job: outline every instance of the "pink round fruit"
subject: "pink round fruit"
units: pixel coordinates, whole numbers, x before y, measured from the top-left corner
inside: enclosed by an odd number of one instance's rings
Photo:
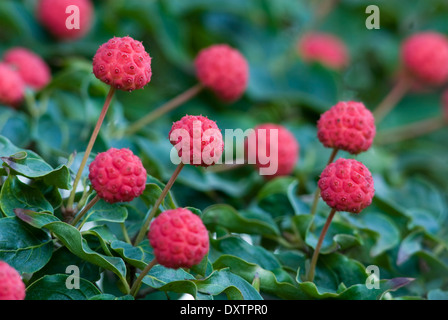
[[[155,218],[151,224],[148,236],[150,243],[154,250],[155,257],[158,263],[168,268],[176,269],[181,268],[189,268],[200,263],[209,250],[209,239],[208,232],[200,217],[194,214],[190,210],[183,208],[179,208],[165,211]]]
[[[276,173],[264,175],[267,178],[273,178],[279,176],[285,176],[292,173],[299,159],[299,144],[296,138],[288,129],[281,125],[270,123],[255,126],[253,135],[250,135],[246,141],[247,157],[249,163],[254,163],[257,168],[277,168]],[[275,147],[277,150],[277,154],[273,154]],[[273,134],[275,133],[277,138],[275,140]],[[271,161],[267,162],[268,157]]]
[[[46,86],[51,80],[51,72],[49,67],[46,63],[40,56],[33,52],[25,48],[20,47],[16,47],[7,51],[4,56],[4,62],[8,64],[16,70],[17,70],[26,85],[36,90],[39,90]]]
[[[40,0],[37,5],[37,15],[38,19],[48,32],[58,39],[63,40],[73,40],[81,38],[89,32],[93,24],[94,8],[91,0]]]
[[[126,36],[121,38],[115,37],[110,40],[99,47],[93,59],[93,72],[96,77],[103,82],[117,89],[127,91],[131,91],[142,88],[150,82],[152,74],[151,65],[151,58],[140,41],[137,41],[130,37]]]
[[[318,182],[322,198],[329,206],[337,211],[344,211],[354,213],[359,213],[371,204],[374,194],[374,182],[371,174],[367,167],[362,163],[356,160],[340,158],[334,162],[329,164],[323,171]]]
[[[224,149],[224,144],[221,132],[215,122],[203,116],[198,116],[186,115],[178,121],[173,124],[169,134],[169,139],[177,151],[182,163],[197,166],[207,167],[213,165],[220,160],[222,154]]]
[[[225,44],[217,44],[201,50],[198,54],[195,60],[195,64],[197,76],[201,83],[212,90],[221,100],[228,102],[233,102],[241,97],[247,87],[249,75],[249,68],[245,57],[237,50]]]
[[[127,202],[131,201],[142,194],[146,186],[147,173],[140,159],[132,153],[132,151],[126,148],[122,149],[111,148],[105,152],[99,153],[91,163],[89,167],[89,179],[93,188],[99,197],[110,203],[123,202]]]
[[[304,35],[300,40],[297,47],[300,57],[306,62],[317,62],[330,68],[337,70],[343,69],[348,66],[350,60],[347,47],[343,41],[334,35],[320,32],[311,32]]]
[[[24,98],[25,92],[25,84],[22,79],[19,73],[15,70],[9,65],[3,62],[0,62],[0,104],[4,104],[8,106],[17,108]]]
[[[435,32],[420,32],[412,35],[403,42],[401,49],[401,56],[405,69],[418,81],[424,84],[436,86],[444,84],[448,79],[448,40],[445,35]]]
[[[325,147],[330,148],[335,148],[346,151],[352,154],[358,154],[369,149],[376,134],[375,120],[373,114],[360,102],[349,101],[347,102],[339,102],[327,111],[323,113],[317,123],[317,131],[318,138]]]
[[[25,286],[19,273],[12,267],[4,261],[0,261],[0,300],[24,300],[26,294],[25,291]]]

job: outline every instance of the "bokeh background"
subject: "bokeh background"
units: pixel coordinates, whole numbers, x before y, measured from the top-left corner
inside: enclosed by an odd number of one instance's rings
[[[228,204],[243,212],[251,210],[255,204],[281,225],[284,216],[305,213],[318,178],[331,152],[320,144],[316,136],[316,123],[321,113],[341,100],[358,100],[373,110],[392,88],[400,66],[399,49],[404,38],[418,31],[433,30],[448,35],[448,3],[444,0],[392,0],[376,1],[226,0],[94,0],[95,14],[93,27],[85,37],[74,41],[57,41],[41,26],[35,16],[35,0],[1,0],[0,5],[0,54],[14,46],[26,47],[41,55],[51,67],[53,80],[43,91],[27,93],[27,102],[17,110],[0,105],[0,133],[19,147],[33,149],[53,166],[66,162],[71,153],[84,150],[109,88],[94,77],[91,66],[92,58],[99,46],[114,36],[130,36],[141,41],[152,57],[153,80],[141,91],[117,93],[94,149],[97,153],[111,147],[130,147],[142,158],[149,173],[165,183],[175,168],[168,157],[171,147],[167,136],[172,123],[186,114],[203,114],[216,121],[221,129],[252,128],[258,123],[271,122],[283,124],[293,132],[300,144],[300,159],[292,176],[267,183],[250,165],[222,173],[190,167],[184,169],[172,191],[179,205],[195,207],[201,210],[218,203]],[[386,270],[384,276],[413,277],[417,280],[396,295],[424,298],[439,296],[448,298],[447,264],[448,228],[447,220],[448,182],[448,127],[420,136],[391,144],[380,140],[389,130],[425,119],[442,116],[441,94],[444,86],[429,90],[416,90],[407,94],[377,128],[378,137],[370,151],[356,156],[374,173],[376,193],[374,205],[358,217],[342,214],[345,225],[362,238],[367,235],[361,250],[357,245],[347,254],[366,264],[378,264]],[[248,61],[250,70],[249,85],[243,97],[232,104],[223,103],[208,91],[201,92],[198,96],[130,137],[119,134],[128,125],[197,83],[193,62],[199,50],[215,43],[226,43],[241,51]],[[297,42],[304,33],[311,30],[328,32],[341,38],[347,46],[351,62],[345,70],[335,71],[317,63],[304,63],[297,51]],[[368,30],[364,24],[369,15],[364,11],[370,3],[380,7],[380,30]],[[321,202],[318,213],[324,218],[329,209]],[[269,241],[257,239],[264,248],[274,248]],[[333,5],[327,13],[324,5],[329,2]],[[37,108],[34,117],[29,108]],[[342,151],[339,156],[352,157]]]

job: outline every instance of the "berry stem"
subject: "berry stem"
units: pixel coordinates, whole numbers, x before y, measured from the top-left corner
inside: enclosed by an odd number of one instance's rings
[[[319,200],[320,194],[320,188],[317,188],[315,192],[312,206],[311,211],[311,215],[313,215],[316,213],[317,205]],[[327,163],[327,165],[333,162],[339,150],[338,148],[334,148]]]
[[[181,162],[177,167],[176,169],[162,191],[162,192],[150,212],[143,225],[136,237],[134,243],[134,245],[138,245],[143,239],[147,230],[152,219],[155,215],[159,207],[165,198],[184,166],[185,165]]]
[[[386,96],[380,103],[373,112],[375,119],[376,123],[379,123],[387,114],[391,112],[396,105],[404,96],[408,91],[410,87],[410,82],[406,76],[401,76],[390,92]]]
[[[315,270],[320,250],[324,239],[332,220],[336,212],[336,209],[332,209],[321,232],[317,245],[313,254],[312,258],[308,275],[308,281],[312,282],[314,280]]]
[[[205,170],[208,172],[211,172],[216,173],[230,171],[235,169],[240,168],[248,164],[246,162],[242,163],[239,163],[235,162],[233,163],[226,163],[219,165],[214,165],[213,167],[209,167]]]
[[[149,113],[144,117],[130,125],[125,131],[125,135],[132,135],[139,131],[142,128],[155,120],[161,116],[178,107],[186,102],[195,96],[204,88],[202,84],[199,83],[194,86],[170,100],[158,108]]]
[[[149,272],[152,268],[153,266],[157,264],[157,261],[155,257],[152,261],[150,261],[133,284],[131,288],[130,293],[133,297],[135,297],[140,287],[140,285],[143,279]]]
[[[69,210],[71,210],[73,206],[76,193],[77,186],[80,180],[85,166],[101,127],[115,92],[115,88],[111,86],[107,96],[98,120],[95,127],[85,152],[81,163],[74,181],[72,190],[71,191],[70,196],[68,200],[66,208]]]
[[[437,117],[438,118],[433,118],[424,120],[406,125],[400,127],[382,131],[377,138],[377,144],[382,145],[386,144],[399,142],[421,136],[435,131],[442,128],[447,124],[445,119]]]
[[[90,202],[86,204],[82,210],[75,218],[70,224],[74,226],[76,225],[87,212],[100,200],[100,196],[96,195],[95,196]]]
[[[130,239],[127,231],[126,226],[124,223],[120,223],[120,225],[122,232],[125,242],[132,245],[132,243],[131,239]]]

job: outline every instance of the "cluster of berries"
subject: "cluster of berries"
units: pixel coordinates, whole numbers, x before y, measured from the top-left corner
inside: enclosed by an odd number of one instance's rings
[[[185,207],[163,211],[151,222],[147,236],[154,252],[156,262],[168,268],[189,268],[201,262],[209,249],[209,234],[200,217]],[[144,88],[152,79],[151,58],[142,43],[130,37],[114,37],[99,47],[93,59],[93,72],[96,77],[114,90],[131,91]],[[147,172],[141,160],[129,149],[111,148],[98,154],[89,166],[89,180],[98,197],[109,203],[129,202],[143,194],[146,186]],[[354,155],[367,151],[371,146],[376,133],[375,117],[361,102],[349,101],[338,103],[322,114],[317,124],[317,137],[324,146],[335,151],[342,150]],[[322,172],[318,181],[319,190],[323,200],[333,211],[344,211],[358,214],[371,204],[374,193],[374,181],[368,168],[362,163],[354,159],[339,158],[335,162],[331,160]],[[233,102],[240,98],[246,90],[249,76],[249,67],[247,61],[239,51],[223,43],[200,50],[194,62],[197,77],[201,85],[212,90],[219,99],[226,102]],[[217,123],[203,116],[187,115],[172,125],[169,137],[181,160],[177,174],[185,164],[207,167],[215,164],[224,151],[224,142]],[[448,40],[440,34],[428,32],[411,36],[402,46],[402,60],[406,76],[429,85],[443,85],[448,78]],[[4,62],[0,63],[0,103],[16,106],[22,101],[26,85],[37,91],[49,84],[51,74],[48,65],[36,54],[24,48],[14,48],[4,54]],[[93,6],[90,0],[40,0],[37,9],[39,19],[53,36],[62,40],[74,40],[86,35],[92,26]],[[259,161],[259,153],[266,154],[270,150],[271,136],[274,129],[278,135],[276,164],[277,172],[269,178],[291,174],[298,162],[300,147],[296,138],[286,127],[277,124],[265,123],[254,128],[255,148],[245,148],[256,155],[247,154]],[[320,33],[308,33],[298,42],[298,51],[305,62],[317,61],[333,69],[340,70],[348,66],[350,58],[347,49],[342,41],[331,35]],[[0,299],[25,299],[25,287],[18,272],[4,262],[0,262]],[[68,29],[66,25],[66,10],[69,5],[76,5],[81,12],[80,28]],[[188,133],[188,139],[183,136],[172,137],[172,132],[180,129]],[[448,91],[444,96],[445,114],[448,120]],[[260,169],[270,164],[257,161],[255,165]],[[175,176],[162,193],[160,201],[174,181]],[[153,209],[155,215],[160,202],[156,202]],[[200,145],[194,143],[199,135]],[[212,128],[213,134],[206,134]]]

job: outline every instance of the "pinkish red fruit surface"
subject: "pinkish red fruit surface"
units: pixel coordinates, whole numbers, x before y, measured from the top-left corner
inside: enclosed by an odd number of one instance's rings
[[[297,47],[300,57],[306,62],[317,62],[336,70],[342,69],[348,66],[350,58],[348,53],[348,49],[343,41],[337,37],[331,34],[316,32],[311,32],[304,35],[300,40]]]
[[[93,188],[99,197],[110,203],[123,202],[128,202],[141,195],[144,190],[146,185],[147,173],[140,159],[132,153],[132,151],[126,148],[122,149],[111,148],[105,152],[99,153],[91,163],[89,167],[89,178]]]
[[[125,37],[115,37],[99,47],[93,59],[93,72],[98,79],[118,90],[131,91],[142,88],[150,82],[152,74],[151,65],[151,58],[140,41],[135,40],[127,36]]]
[[[55,37],[61,40],[73,40],[78,39],[86,35],[91,29],[93,22],[94,8],[91,0],[39,0],[37,7],[37,15],[38,19],[45,29]],[[79,18],[79,26],[75,25]]]
[[[410,36],[403,42],[401,50],[401,56],[405,69],[418,81],[423,82],[423,84],[436,86],[445,83],[448,79],[448,39],[442,34],[435,32],[421,32]]]
[[[8,64],[16,70],[17,70],[26,85],[36,90],[39,90],[46,86],[51,80],[51,74],[49,66],[46,63],[40,56],[33,52],[25,48],[20,47],[16,47],[7,51],[4,56],[4,62]]]
[[[327,111],[323,113],[317,123],[317,131],[318,138],[325,147],[330,148],[335,148],[346,151],[352,154],[358,154],[369,149],[376,134],[375,119],[371,112],[360,102],[349,101],[347,102],[339,102]]]
[[[265,175],[266,178],[273,178],[279,176],[285,176],[292,173],[299,159],[299,144],[296,138],[288,129],[281,125],[270,123],[255,126],[253,136],[249,136],[246,141],[247,157],[250,162],[255,161],[255,165],[258,169],[270,167],[277,168],[276,172],[271,175]],[[274,163],[268,162],[267,164],[264,157],[269,157]],[[271,142],[271,135],[274,139],[274,131],[278,138]],[[273,154],[274,146],[277,148],[277,154]],[[253,144],[251,148],[250,144]]]
[[[344,211],[354,213],[359,213],[371,204],[375,192],[373,179],[371,174],[367,167],[359,161],[352,159],[344,159],[340,158],[326,167],[322,173],[318,182],[322,198],[329,206],[337,211]]]
[[[222,154],[224,149],[224,144],[221,132],[215,121],[213,121],[203,116],[198,116],[186,115],[178,121],[173,124],[169,134],[169,139],[177,151],[182,163],[197,166],[207,167],[213,165],[220,160]]]
[[[24,300],[25,296],[25,286],[19,273],[12,267],[4,261],[0,261],[0,300]]]
[[[245,91],[248,83],[249,73],[249,69],[248,64],[244,56],[237,50],[225,44],[217,44],[201,50],[198,54],[195,60],[196,73],[199,80],[203,85],[211,89],[221,100],[228,102],[232,102],[240,98]]]
[[[24,97],[25,91],[25,84],[20,76],[20,74],[9,65],[3,62],[0,62],[0,104],[9,105],[7,106],[16,107],[20,104]]]
[[[200,217],[185,208],[178,208],[162,212],[151,224],[148,236],[150,243],[154,250],[155,257],[158,263],[168,268],[176,269],[181,268],[189,268],[200,263],[209,250],[209,241],[208,232]]]

